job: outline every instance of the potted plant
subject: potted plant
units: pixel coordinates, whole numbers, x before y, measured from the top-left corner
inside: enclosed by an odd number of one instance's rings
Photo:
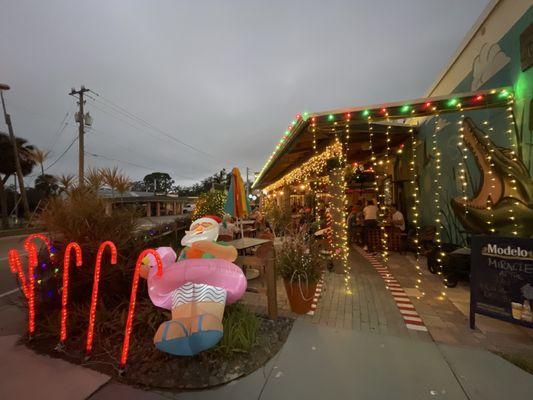
[[[283,278],[288,298],[292,311],[298,314],[304,314],[311,310],[312,303],[317,284],[319,277],[320,260],[315,247],[304,241],[302,235],[286,239],[283,243],[280,249],[276,253],[276,269]]]

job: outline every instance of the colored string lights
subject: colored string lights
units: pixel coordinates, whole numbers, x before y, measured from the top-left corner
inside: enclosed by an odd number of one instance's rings
[[[504,105],[507,99],[513,96],[510,88],[481,91],[476,94],[466,94],[462,96],[455,96],[447,98],[437,97],[414,102],[388,105],[384,107],[380,106],[370,109],[355,108],[339,113],[324,113],[314,114],[311,118],[308,112],[296,115],[295,119],[291,122],[261,170],[254,183],[254,187],[257,186],[269,168],[291,140],[307,128],[309,119],[313,120],[317,125],[331,125],[338,120],[342,119],[345,114],[350,112],[352,122],[363,121],[374,115],[378,119],[385,119],[381,117],[387,112],[391,118],[398,118],[431,116],[435,113],[455,112],[459,104],[468,109],[477,109],[491,107],[498,107]]]
[[[99,286],[100,274],[102,259],[104,251],[108,248],[110,249],[111,255],[110,263],[113,265],[117,263],[117,249],[113,242],[109,241],[105,241],[98,247],[94,272],[92,296],[89,318],[89,322],[86,345],[86,351],[89,355],[92,347],[95,320]]]
[[[68,306],[69,284],[69,272],[71,256],[72,251],[74,251],[75,259],[75,263],[76,267],[80,267],[82,264],[82,252],[81,248],[77,242],[71,242],[66,246],[63,264],[62,298],[61,305],[62,303],[61,316],[60,341],[63,345],[67,337],[67,328]]]
[[[157,265],[157,276],[161,277],[163,273],[162,259],[155,249],[146,249],[138,256],[135,267],[134,272],[131,291],[130,302],[128,312],[124,338],[120,363],[121,370],[125,368],[129,351],[130,339],[132,331],[138,286],[140,274],[140,269],[143,260],[146,256],[151,255],[154,257]]]

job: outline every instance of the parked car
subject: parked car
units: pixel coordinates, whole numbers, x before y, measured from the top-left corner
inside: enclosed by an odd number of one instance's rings
[[[183,208],[183,213],[189,213],[195,210],[195,204],[191,203],[192,204],[185,204]]]

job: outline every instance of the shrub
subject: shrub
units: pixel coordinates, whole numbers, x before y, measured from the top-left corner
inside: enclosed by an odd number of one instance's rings
[[[289,229],[292,221],[292,215],[291,211],[289,207],[283,206],[278,205],[275,201],[271,201],[266,203],[264,209],[265,218],[268,223],[272,229],[274,234],[278,235],[282,235],[286,233]]]
[[[284,241],[280,250],[276,252],[276,257],[275,262],[278,273],[286,280],[293,282],[316,282],[319,278],[319,272],[321,261],[318,252],[318,247],[304,241],[302,234],[289,238]]]
[[[200,195],[196,202],[195,208],[192,214],[192,220],[202,217],[206,215],[215,215],[221,217],[225,214],[224,208],[226,203],[227,195],[225,192],[218,190],[214,190],[207,192]]]

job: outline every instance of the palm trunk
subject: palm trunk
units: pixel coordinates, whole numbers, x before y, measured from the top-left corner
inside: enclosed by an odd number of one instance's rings
[[[7,176],[3,178],[5,179],[0,179],[0,198],[1,220],[1,224],[3,229],[9,229],[8,213],[7,200],[7,196],[5,190],[5,181],[7,180]]]

